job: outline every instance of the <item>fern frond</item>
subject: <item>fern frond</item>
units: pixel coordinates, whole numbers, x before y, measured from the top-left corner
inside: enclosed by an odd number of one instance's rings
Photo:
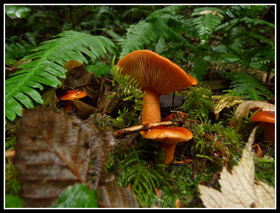
[[[157,10],[152,13],[144,20],[142,20],[135,24],[130,26],[127,30],[125,37],[119,41],[121,45],[121,51],[120,58],[135,50],[142,49],[155,48],[155,44],[158,44],[159,41],[167,40],[170,41],[170,40],[183,41],[184,39],[180,33],[188,31],[189,35],[193,33],[192,26],[191,22],[182,16],[174,13],[178,8],[178,6],[170,6],[159,10]]]
[[[252,76],[245,72],[234,72],[232,73],[223,73],[223,74],[227,79],[231,80],[231,88],[237,92],[241,94],[244,94],[244,98],[250,99],[253,100],[265,100],[269,98],[273,97],[273,94],[256,78]]]
[[[42,90],[44,85],[50,86],[55,88],[61,85],[61,81],[57,78],[65,78],[65,74],[67,70],[63,67],[65,63],[71,59],[81,62],[86,63],[88,62],[85,56],[95,59],[100,57],[104,57],[107,52],[113,52],[114,45],[112,41],[102,36],[93,36],[89,34],[72,31],[67,31],[60,34],[55,38],[44,42],[37,48],[34,49],[34,53],[23,58],[22,61],[27,61],[31,60],[31,62],[25,63],[19,66],[20,70],[12,74],[5,82],[5,117],[12,121],[18,116],[22,116],[23,107],[29,108],[33,108],[33,101],[34,101],[42,105],[43,101],[40,94],[36,89]]]
[[[112,68],[113,78],[113,85],[117,82],[119,86],[117,92],[119,96],[121,96],[122,100],[126,101],[132,98],[139,99],[141,99],[143,96],[142,91],[140,90],[138,86],[139,84],[136,79],[135,79],[128,75],[123,76],[121,73],[121,67],[117,66],[115,66]]]
[[[127,153],[124,158],[120,162],[120,168],[121,172],[118,178],[118,182],[121,186],[125,187],[129,184],[131,184],[131,191],[136,195],[137,199],[141,206],[146,207],[150,207],[152,198],[155,196],[155,188],[159,188],[161,184],[162,185],[168,185],[167,181],[163,175],[164,171],[160,170],[156,168],[152,168],[145,159],[152,154],[151,146],[149,150],[148,148],[140,144],[137,147],[133,148],[131,152]]]
[[[143,49],[145,44],[148,45],[155,41],[159,39],[159,32],[155,31],[154,25],[151,23],[142,20],[136,24],[135,25],[131,25],[127,30],[127,32],[124,39],[120,40],[121,49],[120,58],[124,57],[126,55],[134,50]]]
[[[194,65],[192,71],[191,69],[190,74],[198,80],[198,81],[202,81],[204,76],[205,76],[208,70],[207,67],[208,69],[208,64],[204,59],[200,57],[196,57],[194,61]]]
[[[205,7],[201,8],[197,8],[193,11],[192,16],[199,16],[195,18],[192,21],[195,26],[196,29],[202,40],[202,43],[204,43],[208,40],[209,34],[210,36],[217,26],[219,26],[223,18],[224,11],[220,9],[216,8],[209,7]]]
[[[32,45],[28,44],[26,41],[22,40],[21,42],[14,42],[10,44],[6,44],[5,47],[5,58],[6,60],[11,59],[19,59],[28,54],[29,54],[29,51],[33,48]]]

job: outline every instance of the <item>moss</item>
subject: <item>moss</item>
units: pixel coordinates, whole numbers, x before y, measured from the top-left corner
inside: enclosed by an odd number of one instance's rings
[[[211,97],[212,97],[212,93],[211,90],[201,87],[197,87],[193,88],[191,87],[187,93],[185,97],[185,101],[184,104],[178,109],[190,115],[191,118],[196,119],[200,121],[205,121],[209,120],[211,113],[213,113],[214,106],[214,102]]]
[[[21,186],[19,182],[16,178],[18,174],[18,172],[14,166],[12,162],[6,162],[5,165],[5,194],[18,195],[19,192],[21,188]]]
[[[257,157],[255,154],[254,158],[255,164],[255,179],[258,180],[262,181],[266,183],[271,186],[275,187],[275,159],[266,155],[267,156],[261,157]]]

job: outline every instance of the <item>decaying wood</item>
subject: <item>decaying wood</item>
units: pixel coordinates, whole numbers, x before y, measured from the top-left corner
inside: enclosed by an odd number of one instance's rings
[[[113,132],[113,135],[116,137],[126,134],[128,134],[139,131],[145,131],[151,128],[159,126],[163,126],[174,125],[178,123],[176,122],[169,121],[165,121],[163,122],[159,122],[147,124],[138,125],[126,128],[119,130]]]

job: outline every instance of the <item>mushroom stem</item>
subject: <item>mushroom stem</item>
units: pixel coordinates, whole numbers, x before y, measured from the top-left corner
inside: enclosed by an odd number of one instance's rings
[[[152,90],[146,89],[144,90],[143,101],[144,103],[142,111],[142,124],[146,124],[150,123],[159,122],[161,121],[160,104],[159,100],[160,96],[161,95],[156,92]]]
[[[274,142],[275,140],[275,131],[274,126],[276,125],[269,123],[265,123],[264,133],[264,137],[265,141],[270,141]]]
[[[163,149],[164,147],[165,153],[165,157],[164,164],[170,164],[173,160],[174,159],[174,155],[176,144],[168,144],[161,142],[160,145]]]

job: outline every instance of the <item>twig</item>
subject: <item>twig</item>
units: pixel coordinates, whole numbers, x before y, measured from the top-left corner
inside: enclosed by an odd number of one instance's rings
[[[160,126],[173,125],[178,123],[176,122],[169,121],[165,121],[163,122],[159,122],[147,124],[138,125],[130,127],[115,131],[113,133],[114,136],[117,137],[121,135],[128,134],[139,131],[144,131],[154,127]]]

